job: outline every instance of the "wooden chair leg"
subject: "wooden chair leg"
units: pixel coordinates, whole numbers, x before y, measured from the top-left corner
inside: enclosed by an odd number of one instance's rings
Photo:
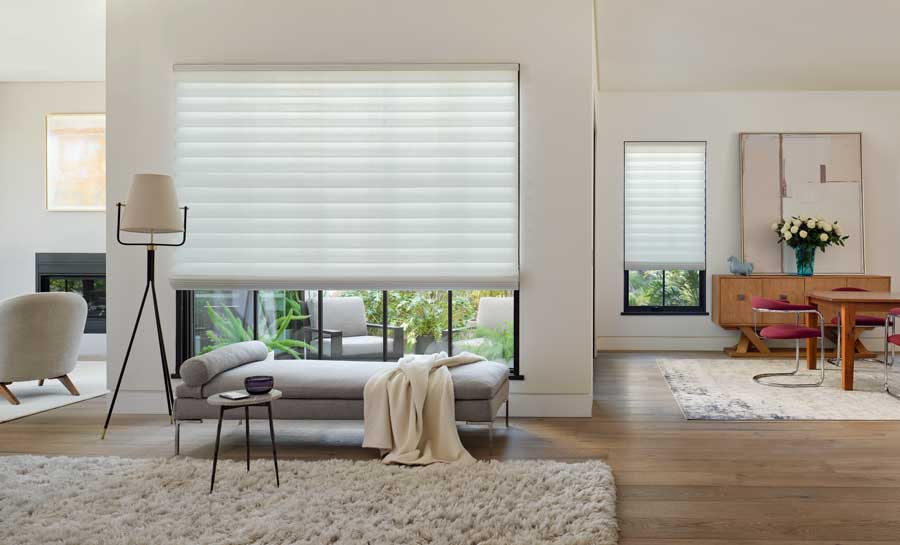
[[[71,394],[75,396],[81,395],[75,386],[67,375],[64,375],[60,377],[56,377],[66,388],[69,392]]]
[[[0,383],[0,396],[7,400],[10,404],[15,405],[19,405],[20,403],[19,401],[7,387],[7,383]]]
[[[39,379],[38,384],[39,387],[42,387],[44,384],[45,379]]]

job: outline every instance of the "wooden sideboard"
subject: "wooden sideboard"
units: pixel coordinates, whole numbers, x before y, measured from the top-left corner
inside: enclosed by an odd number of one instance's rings
[[[776,350],[769,348],[754,330],[754,313],[750,304],[752,296],[758,296],[795,303],[805,303],[807,293],[845,287],[858,287],[873,291],[891,291],[891,280],[889,276],[877,275],[826,275],[807,277],[788,275],[754,275],[748,276],[726,275],[712,275],[712,320],[722,328],[741,331],[737,346],[725,348],[725,352],[732,357],[777,357],[794,354],[794,350]],[[794,323],[794,316],[760,313],[756,317],[756,325],[760,327],[776,323]],[[830,306],[819,306],[825,320],[827,337],[834,337],[834,328],[830,322],[838,314],[838,308]],[[857,348],[860,357],[874,357],[858,339]]]

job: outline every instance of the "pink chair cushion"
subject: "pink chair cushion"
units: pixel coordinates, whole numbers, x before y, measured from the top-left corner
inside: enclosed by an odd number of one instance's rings
[[[865,315],[857,315],[855,322],[856,326],[883,326],[885,319],[875,316]],[[831,320],[831,324],[837,324],[839,320],[837,316]]]
[[[793,304],[788,302],[775,300],[759,297],[751,297],[751,304],[752,308],[762,310],[789,311],[798,311],[815,310],[816,307],[811,305]]]
[[[900,316],[900,307],[895,307],[897,308],[893,308],[888,311],[890,315]]]
[[[870,291],[864,288],[854,287],[849,286],[845,287],[842,287],[836,288],[830,291],[849,292],[865,292]]]
[[[894,344],[900,346],[900,334],[896,334],[888,337],[888,342],[892,344]]]
[[[779,324],[763,328],[760,332],[760,337],[771,339],[792,339],[815,338],[820,337],[820,330],[816,328],[802,326],[789,324]]]

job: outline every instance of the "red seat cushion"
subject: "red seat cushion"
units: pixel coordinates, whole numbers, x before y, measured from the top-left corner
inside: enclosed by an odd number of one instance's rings
[[[896,307],[889,310],[889,314],[900,316],[900,307]]]
[[[780,324],[763,328],[760,332],[760,337],[771,339],[792,339],[815,338],[820,337],[820,330],[816,328],[787,324]]]
[[[900,334],[896,334],[888,337],[888,342],[892,344],[894,344],[900,346]]]
[[[884,319],[876,316],[864,315],[856,315],[856,326],[884,326]],[[838,318],[836,315],[831,321],[832,324],[838,324]]]

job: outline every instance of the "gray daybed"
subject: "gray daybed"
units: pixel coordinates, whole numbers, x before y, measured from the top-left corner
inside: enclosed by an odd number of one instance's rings
[[[275,388],[282,391],[284,397],[272,403],[274,419],[301,420],[363,420],[363,387],[374,373],[396,364],[388,362],[317,360],[284,360],[266,359],[251,361],[261,345],[264,354],[265,345],[253,341],[226,347],[239,355],[226,353],[217,359],[217,351],[186,361],[181,372],[184,382],[175,388],[175,452],[179,452],[181,422],[218,418],[218,408],[208,404],[206,398],[217,393],[242,389],[245,377],[269,374],[274,377]],[[500,407],[507,401],[506,422],[508,427],[508,367],[498,362],[483,361],[451,368],[450,372],[454,386],[456,419],[460,421],[488,423],[491,441],[494,421]],[[251,418],[267,419],[265,407],[250,407]],[[243,411],[225,412],[225,419],[241,419]],[[237,363],[242,360],[251,363]]]

